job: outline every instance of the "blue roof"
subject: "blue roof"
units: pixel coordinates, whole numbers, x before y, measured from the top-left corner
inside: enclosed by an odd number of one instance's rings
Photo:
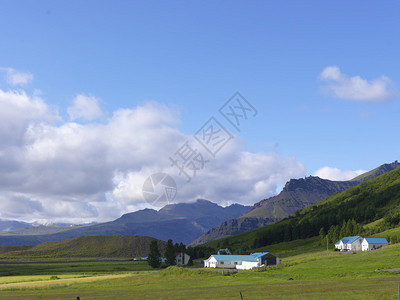
[[[386,238],[365,238],[365,240],[369,243],[384,244],[388,244],[388,240],[387,242]]]
[[[338,242],[342,241],[344,245],[345,244],[350,244],[352,243],[359,238],[363,238],[360,236],[352,236],[350,237],[344,237]]]
[[[252,256],[256,258],[259,258],[269,253],[270,252],[258,252],[250,254]]]
[[[218,261],[252,261],[256,262],[258,261],[257,258],[251,255],[211,255]]]

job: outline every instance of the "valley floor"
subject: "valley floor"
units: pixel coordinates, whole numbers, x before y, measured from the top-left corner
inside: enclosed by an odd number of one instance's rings
[[[105,262],[57,263],[51,266],[48,273],[44,268],[39,275],[34,273],[31,265],[23,272],[24,264],[0,264],[0,269],[8,268],[9,276],[0,276],[0,299],[75,299],[79,296],[81,300],[94,299],[240,299],[240,293],[246,299],[296,299],[300,298],[323,299],[336,299],[344,297],[348,299],[396,299],[400,278],[399,271],[384,271],[400,267],[400,245],[393,245],[375,251],[353,254],[347,254],[330,251],[325,251],[301,254],[285,258],[282,265],[261,271],[249,271],[222,275],[222,271],[211,271],[206,270],[174,267],[155,271],[146,271],[145,261],[134,265],[130,262]],[[127,270],[121,270],[121,264],[128,264]],[[11,275],[19,269],[22,275]]]

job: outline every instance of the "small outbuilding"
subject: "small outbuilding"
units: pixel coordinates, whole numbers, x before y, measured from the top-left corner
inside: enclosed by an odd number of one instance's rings
[[[388,245],[388,240],[387,242],[386,238],[364,238],[362,244],[362,251],[368,251],[378,249]]]

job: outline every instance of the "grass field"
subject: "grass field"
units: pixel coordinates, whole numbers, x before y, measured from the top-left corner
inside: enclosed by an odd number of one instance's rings
[[[244,299],[292,299],[303,298],[326,299],[337,299],[345,297],[349,299],[396,299],[400,277],[400,271],[383,271],[400,267],[400,245],[393,245],[375,251],[352,254],[347,254],[331,251],[318,251],[286,256],[281,265],[261,271],[248,271],[226,275],[220,270],[204,270],[197,268],[180,268],[174,267],[150,272],[146,262],[125,261],[52,263],[8,263],[0,264],[0,270],[14,275],[0,276],[0,299],[75,299],[78,295],[82,300],[90,299],[240,299],[240,292]],[[311,240],[307,242],[311,245],[316,241]]]
[[[93,274],[93,273],[100,274],[106,274],[122,272],[142,271],[151,269],[147,262],[135,261],[126,261],[85,261],[63,262],[8,262],[0,263],[0,276],[33,275],[47,275],[70,274],[86,274],[84,273]]]

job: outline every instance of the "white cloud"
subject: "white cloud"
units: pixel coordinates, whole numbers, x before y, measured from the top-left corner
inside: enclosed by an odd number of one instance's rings
[[[329,167],[323,167],[319,169],[314,173],[314,176],[317,176],[321,178],[336,181],[344,181],[352,179],[368,171],[363,170],[358,170],[354,171],[350,170],[342,171],[337,168]]]
[[[82,94],[78,94],[73,101],[73,105],[67,109],[70,119],[73,120],[81,119],[87,121],[93,120],[102,117],[103,113],[99,106],[99,102],[98,98],[86,96]]]
[[[169,158],[187,139],[195,144],[194,138],[179,131],[179,115],[169,108],[156,102],[149,102],[136,107],[114,111],[111,117],[101,123],[91,122],[81,124],[70,121],[62,121],[57,112],[53,110],[38,96],[30,96],[21,91],[0,91],[0,218],[9,218],[31,221],[76,222],[103,221],[117,218],[125,213],[150,206],[143,200],[142,187],[146,177],[156,172],[165,172],[174,177],[178,186],[178,194],[175,200],[181,202],[193,201],[197,198],[204,198],[223,204],[233,202],[251,204],[275,193],[277,186],[294,177],[304,176],[304,167],[294,157],[282,157],[272,153],[251,153],[243,151],[241,141],[236,137],[220,151],[215,159],[208,157],[209,162],[189,184],[171,164]]]
[[[322,88],[323,91],[336,97],[342,99],[346,99],[360,101],[383,102],[394,98],[395,93],[392,87],[392,83],[390,79],[384,76],[382,76],[376,79],[369,81],[358,76],[350,77],[342,73],[337,66],[328,66],[320,73],[319,77],[320,81],[327,83]]]
[[[18,85],[22,86],[32,82],[33,80],[33,76],[30,72],[26,72],[18,71],[12,68],[0,68],[1,71],[5,71],[6,73],[6,79],[7,83],[13,86],[18,86]]]

